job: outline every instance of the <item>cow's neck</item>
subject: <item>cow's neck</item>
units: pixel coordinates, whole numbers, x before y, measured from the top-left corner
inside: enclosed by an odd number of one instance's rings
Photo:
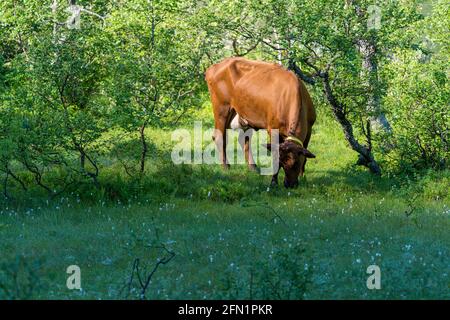
[[[286,137],[291,136],[298,138],[303,140],[300,119],[300,108],[291,108],[288,117],[286,132],[281,134],[286,134]]]

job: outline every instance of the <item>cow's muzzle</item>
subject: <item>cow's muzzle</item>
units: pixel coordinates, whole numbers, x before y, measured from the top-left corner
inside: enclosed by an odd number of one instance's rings
[[[298,183],[299,184],[298,180],[291,182],[289,182],[289,181],[285,179],[284,182],[284,186],[287,188],[294,188],[298,187]]]

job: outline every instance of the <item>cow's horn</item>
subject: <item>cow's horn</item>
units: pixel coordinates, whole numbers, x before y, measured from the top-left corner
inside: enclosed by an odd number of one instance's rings
[[[291,141],[299,145],[303,148],[304,148],[303,144],[301,140],[297,138],[292,136],[288,136],[285,140],[287,141]]]

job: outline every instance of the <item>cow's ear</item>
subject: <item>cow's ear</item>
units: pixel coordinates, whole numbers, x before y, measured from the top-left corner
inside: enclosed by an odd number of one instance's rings
[[[304,148],[301,149],[301,154],[302,154],[307,158],[316,158],[316,156],[308,150]]]

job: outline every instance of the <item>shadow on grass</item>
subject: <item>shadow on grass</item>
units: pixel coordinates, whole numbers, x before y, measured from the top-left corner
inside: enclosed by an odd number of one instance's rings
[[[264,176],[248,170],[246,165],[234,165],[226,172],[219,164],[209,165],[174,165],[171,160],[172,141],[156,134],[153,138],[149,137],[147,141],[149,147],[145,173],[139,174],[140,141],[134,138],[117,141],[115,147],[104,155],[105,161],[102,165],[99,178],[100,188],[96,188],[90,181],[82,181],[69,188],[63,196],[75,198],[79,203],[94,204],[99,202],[126,203],[132,201],[153,200],[161,203],[168,202],[171,198],[199,200],[208,200],[221,203],[237,203],[248,200],[269,203],[271,199],[285,199],[290,195],[301,198],[321,198],[340,199],[345,196],[374,195],[381,197],[391,194],[400,197],[407,197],[413,192],[418,192],[417,185],[405,176],[374,176],[363,168],[350,165],[341,169],[334,169],[330,166],[322,168],[315,165],[307,166],[305,177],[301,178],[299,188],[286,190],[283,186],[284,172],[280,170],[279,187],[270,187],[271,176]],[[31,190],[25,195],[17,198],[17,206],[37,206],[47,198],[41,192]],[[445,194],[444,180],[436,190],[429,188],[431,196]],[[428,185],[435,185],[436,177],[428,179]],[[4,205],[11,206],[11,201],[7,201]]]
[[[235,202],[247,198],[258,198],[268,195],[272,197],[285,197],[289,193],[302,196],[309,195],[315,195],[319,196],[330,195],[340,196],[344,193],[361,194],[385,194],[402,183],[399,179],[374,176],[358,168],[351,168],[341,171],[328,170],[324,171],[307,171],[306,176],[300,180],[299,188],[288,190],[282,186],[284,176],[281,172],[279,179],[279,186],[275,187],[270,186],[271,177],[262,175],[249,171],[245,165],[235,165],[225,172],[220,165],[176,165],[169,163],[158,165],[156,170],[149,172],[141,182],[147,193],[156,196],[160,195],[173,197],[199,199],[208,199],[216,201]]]
[[[109,168],[103,177],[106,185],[106,196],[112,200],[118,198],[123,201],[135,194],[139,194],[145,197],[160,198],[165,199],[169,197],[201,199],[208,199],[216,201],[235,202],[245,198],[265,197],[268,193],[271,197],[285,197],[288,192],[292,194],[321,196],[326,195],[334,195],[338,197],[344,193],[359,194],[386,194],[403,183],[401,177],[375,176],[363,168],[351,165],[343,169],[334,169],[327,167],[323,169],[312,166],[306,168],[306,176],[300,180],[300,186],[294,190],[288,190],[283,187],[284,172],[280,170],[279,187],[270,187],[271,177],[257,174],[248,170],[245,165],[232,165],[228,171],[223,170],[219,164],[211,165],[176,165],[172,163],[171,152],[173,143],[162,131],[163,137],[157,132],[146,139],[149,147],[146,162],[147,169],[144,175],[138,179],[131,179],[112,173],[120,169],[120,165],[113,169]],[[120,159],[121,167],[130,166],[136,174],[141,147],[140,142],[136,137],[118,143],[106,157]]]

